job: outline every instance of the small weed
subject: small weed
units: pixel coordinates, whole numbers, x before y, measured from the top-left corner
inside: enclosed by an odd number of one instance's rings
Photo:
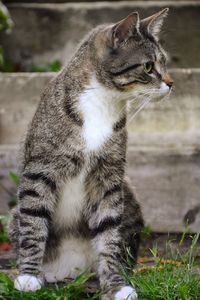
[[[177,249],[177,254],[171,253],[169,259],[164,259],[158,256],[158,250],[156,245],[151,250],[153,257],[154,261],[154,265],[150,267],[145,267],[137,269],[132,270],[132,273],[126,274],[126,278],[130,283],[131,285],[135,286],[138,292],[139,299],[152,300],[200,300],[200,275],[194,272],[195,261],[195,257],[194,252],[196,246],[199,239],[200,233],[197,233],[191,240],[191,245],[189,250],[182,256]],[[182,234],[184,235],[181,240],[182,243],[186,234]]]
[[[16,183],[16,186],[18,186],[20,181],[19,177],[15,172],[11,171],[10,170],[9,176],[11,180],[15,185]]]
[[[17,203],[17,198],[16,193],[14,193],[7,188],[7,187],[3,185],[3,182],[2,184],[0,180],[0,186],[9,196],[9,200],[8,204],[9,208],[13,208]],[[19,180],[20,180],[18,175],[14,172],[12,170],[9,174],[9,177],[12,182],[16,187],[17,188],[19,184]]]
[[[153,232],[152,229],[148,224],[148,226],[144,226],[144,227],[141,233],[143,241],[146,237],[147,238],[151,237],[151,236]]]
[[[1,216],[0,214],[0,242],[8,242],[9,240],[7,229],[8,221],[8,217],[6,216]]]
[[[61,62],[59,60],[55,60],[55,61],[48,63],[47,65],[39,66],[32,65],[31,70],[29,71],[34,72],[56,72],[60,70],[61,68]]]

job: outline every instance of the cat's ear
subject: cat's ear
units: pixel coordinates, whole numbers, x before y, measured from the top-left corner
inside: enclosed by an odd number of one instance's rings
[[[125,41],[132,35],[133,35],[134,31],[137,31],[139,28],[139,16],[137,12],[133,12],[124,19],[119,22],[113,26],[112,31],[112,43],[114,48],[118,47],[119,45],[120,44]]]
[[[142,20],[141,21],[141,26],[142,26],[146,27],[147,31],[152,35],[157,38],[158,38],[159,34],[161,30],[161,28],[163,24],[164,19],[166,18],[168,14],[169,8],[166,8],[149,17]]]

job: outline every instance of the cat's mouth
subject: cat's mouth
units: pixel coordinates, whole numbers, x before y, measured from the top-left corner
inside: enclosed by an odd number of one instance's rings
[[[166,97],[170,95],[172,89],[173,88],[169,86],[164,82],[162,82],[160,86],[160,88],[154,90],[156,91],[152,92],[152,98],[151,102],[158,102],[162,100]]]

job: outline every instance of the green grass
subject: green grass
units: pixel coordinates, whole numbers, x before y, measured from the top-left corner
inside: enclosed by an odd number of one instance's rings
[[[154,268],[151,268],[143,273],[136,273],[129,277],[129,283],[134,284],[138,292],[139,299],[158,300],[200,300],[200,276],[193,274],[191,269],[186,266],[181,267],[177,268],[171,264],[167,264],[163,266],[156,265],[158,266]]]
[[[14,289],[12,279],[11,281],[9,277],[2,273],[0,273],[0,299],[3,300],[79,300],[88,299],[92,300],[99,299],[99,293],[98,291],[94,294],[85,291],[85,286],[87,282],[94,274],[89,274],[85,273],[80,275],[73,281],[64,286],[56,285],[50,285],[49,287],[45,287],[38,291],[34,292],[21,292]]]
[[[139,299],[152,300],[200,300],[200,273],[197,274],[194,273],[194,268],[199,266],[199,272],[200,272],[200,264],[195,261],[194,251],[197,246],[200,234],[198,233],[193,237],[191,239],[191,245],[188,251],[184,254],[180,254],[178,248],[176,253],[172,252],[170,245],[170,240],[167,244],[166,247],[168,250],[169,255],[167,260],[159,257],[156,245],[151,251],[155,263],[153,267],[145,268],[138,270],[134,270],[127,276],[127,280],[137,288]],[[183,233],[180,243],[181,245],[185,237],[185,233]]]
[[[190,249],[183,255],[178,252],[175,254],[170,253],[167,260],[158,256],[158,252],[156,246],[151,250],[153,256],[152,258],[154,262],[153,266],[136,269],[134,270],[130,264],[130,272],[124,274],[128,282],[136,287],[140,300],[200,300],[200,275],[194,272],[194,267],[200,265],[196,260],[195,262],[194,250],[200,235],[198,233],[191,241]],[[19,292],[13,288],[13,282],[4,274],[0,272],[0,300],[28,300],[26,299],[35,300],[69,300],[100,299],[100,292],[96,290],[85,288],[88,286],[88,282],[94,274],[84,273],[80,275],[73,281],[65,285],[53,285],[43,288],[35,293],[29,292]]]

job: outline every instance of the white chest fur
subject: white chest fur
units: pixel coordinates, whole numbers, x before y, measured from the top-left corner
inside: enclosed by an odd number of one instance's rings
[[[83,116],[84,122],[82,133],[86,146],[86,155],[91,151],[97,151],[107,140],[113,134],[113,126],[119,119],[125,105],[121,98],[122,97],[121,93],[114,92],[104,87],[94,78],[92,78],[91,82],[81,95],[79,101],[79,109]],[[84,205],[85,195],[84,183],[87,165],[79,175],[69,180],[65,183],[61,192],[61,197],[56,211],[55,220],[58,225],[66,224],[69,226],[80,220],[81,213]]]
[[[56,210],[55,221],[56,223],[61,225],[65,224],[69,226],[74,224],[79,221],[83,206],[85,197],[84,182],[85,174],[85,170],[83,170],[79,175],[67,181],[63,186],[61,193],[61,197]]]
[[[83,137],[86,143],[86,151],[94,151],[99,149],[113,133],[113,126],[119,119],[121,113],[125,104],[120,98],[121,96],[119,92],[115,92],[104,87],[93,77],[88,87],[84,91],[81,95],[79,101],[79,108],[83,116],[84,121],[83,132]]]

